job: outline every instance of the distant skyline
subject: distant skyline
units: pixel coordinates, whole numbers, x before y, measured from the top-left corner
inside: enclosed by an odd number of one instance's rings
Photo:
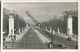
[[[65,11],[73,10],[77,10],[78,9],[77,4],[77,2],[29,2],[19,3],[21,2],[17,3],[19,2],[16,2],[12,3],[4,3],[3,7],[9,9],[11,8],[15,10],[15,12],[16,10],[18,14],[23,17],[23,19],[27,22],[32,23],[31,19],[27,16],[25,12],[28,11],[29,11],[29,12],[34,18],[40,22],[49,21],[47,20],[53,19],[54,14],[55,15],[58,16],[62,16],[62,13]]]

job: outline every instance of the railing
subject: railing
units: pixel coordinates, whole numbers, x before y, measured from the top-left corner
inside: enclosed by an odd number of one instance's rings
[[[42,43],[31,43],[19,42],[4,42],[3,44],[3,48],[6,49],[78,49],[78,45],[73,45],[65,44],[67,45],[61,44],[57,44],[51,43],[53,44],[45,43],[46,44]]]

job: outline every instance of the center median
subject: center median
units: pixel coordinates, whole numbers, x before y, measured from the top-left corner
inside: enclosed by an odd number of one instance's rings
[[[43,43],[50,42],[50,39],[49,39],[42,34],[37,30],[33,28],[33,29],[37,34],[37,35],[41,40]]]

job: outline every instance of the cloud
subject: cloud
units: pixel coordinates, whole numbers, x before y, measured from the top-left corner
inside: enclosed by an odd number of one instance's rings
[[[30,11],[29,12],[34,18],[40,22],[47,21],[53,18],[54,15],[60,16],[64,11],[71,10],[77,10],[78,6],[77,8],[77,3],[75,2],[24,2],[22,3],[18,2],[20,3],[16,2],[18,3],[14,2],[12,3],[4,3],[3,7],[4,6],[6,8],[12,8],[16,10],[18,14],[24,18],[26,22],[27,22],[31,21],[30,23],[33,21],[31,20],[30,19],[28,15],[27,17],[26,11]],[[29,20],[28,21],[28,19],[29,19]]]

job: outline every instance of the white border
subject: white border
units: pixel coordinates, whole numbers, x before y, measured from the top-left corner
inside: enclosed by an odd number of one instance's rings
[[[3,2],[1,0],[1,52],[2,52],[3,48],[2,50],[3,44],[3,31],[2,33],[3,29]]]
[[[78,47],[79,49],[78,50],[80,51],[80,0],[78,2]]]
[[[2,0],[6,2],[12,2],[10,1],[15,2],[78,2],[78,0]]]
[[[72,1],[68,0],[64,1],[65,0],[61,0],[57,1],[58,0],[51,1],[47,0],[49,1],[28,1],[30,0],[24,1],[19,0],[21,1],[9,1],[5,0],[7,1],[2,1],[1,6],[1,52],[19,52],[17,51],[22,52],[78,52],[78,50],[76,49],[3,49],[3,32],[2,34],[3,28],[3,3],[8,2],[6,3],[12,2],[16,2],[18,3],[21,2],[19,3],[24,2],[79,2],[77,0],[73,1],[73,0]]]

